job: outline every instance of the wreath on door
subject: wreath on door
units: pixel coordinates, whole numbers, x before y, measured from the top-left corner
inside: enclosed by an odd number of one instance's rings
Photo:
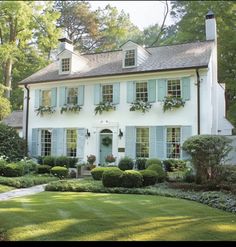
[[[111,138],[107,136],[108,137],[104,137],[102,140],[102,144],[105,146],[108,146],[112,144],[112,139]]]

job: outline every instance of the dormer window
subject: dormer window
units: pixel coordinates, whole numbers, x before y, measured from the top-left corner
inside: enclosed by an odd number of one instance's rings
[[[124,67],[128,67],[135,66],[135,50],[133,49],[131,50],[126,50],[125,52],[125,56]]]
[[[69,72],[70,70],[70,58],[63,58],[61,61],[61,65],[62,67],[61,68],[62,72]]]

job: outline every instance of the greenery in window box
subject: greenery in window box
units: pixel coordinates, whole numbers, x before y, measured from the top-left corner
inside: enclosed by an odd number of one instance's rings
[[[137,101],[136,101],[132,103],[131,104],[130,111],[141,111],[143,113],[148,112],[152,105],[148,102],[143,101],[139,100]]]
[[[95,116],[97,113],[102,114],[103,111],[115,110],[116,108],[114,104],[113,106],[113,103],[108,101],[106,102],[101,102],[95,107],[94,112],[95,110]]]
[[[47,113],[52,114],[56,111],[54,107],[50,106],[40,106],[35,110],[37,113],[38,116],[40,114],[42,117],[44,113]]]
[[[60,110],[61,114],[64,112],[75,112],[75,113],[79,112],[82,108],[81,106],[74,104],[67,104],[61,107],[61,112]]]
[[[163,110],[164,112],[168,110],[172,110],[173,108],[177,108],[184,107],[185,103],[182,98],[171,96],[166,96],[164,100]]]

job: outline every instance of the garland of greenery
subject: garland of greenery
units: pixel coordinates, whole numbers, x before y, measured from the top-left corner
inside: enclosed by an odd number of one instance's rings
[[[108,137],[104,137],[102,140],[102,144],[105,146],[108,146],[112,144],[112,139],[111,138],[107,136]]]

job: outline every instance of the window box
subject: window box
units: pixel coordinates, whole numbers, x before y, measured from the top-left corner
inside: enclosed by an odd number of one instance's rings
[[[116,109],[115,105],[111,102],[101,102],[95,107],[94,112],[95,110],[95,116],[97,113],[102,114],[103,111],[107,111],[114,110]]]
[[[54,107],[50,106],[40,106],[36,109],[35,110],[37,113],[37,115],[41,114],[39,115],[43,116],[45,112],[46,113],[52,114],[56,111]]]
[[[184,107],[185,103],[182,98],[178,97],[170,96],[166,96],[164,99],[163,110],[164,112],[168,110],[174,110],[172,109],[177,108]]]
[[[61,114],[64,112],[71,112],[78,113],[82,108],[82,107],[76,104],[67,104],[61,107]]]
[[[136,101],[132,103],[131,104],[130,111],[140,111],[144,113],[148,111],[150,110],[148,109],[150,109],[152,105],[148,102],[143,101],[139,100],[137,101]]]

